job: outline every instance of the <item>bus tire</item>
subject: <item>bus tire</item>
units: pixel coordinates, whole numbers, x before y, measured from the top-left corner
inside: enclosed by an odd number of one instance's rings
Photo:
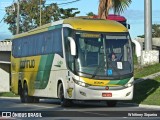
[[[70,107],[72,105],[72,101],[68,99],[65,99],[64,96],[64,92],[62,83],[61,82],[58,86],[58,96],[60,100],[60,103],[62,107]]]
[[[108,107],[115,107],[117,103],[117,101],[113,100],[109,101],[106,101]]]
[[[27,83],[24,83],[23,91],[22,95],[23,93],[22,97],[24,98],[22,98],[25,104],[26,103],[33,103],[34,102],[34,98],[30,96],[28,96],[28,88]]]
[[[23,91],[23,89],[21,84],[19,82],[18,87],[18,93],[20,96],[21,103],[24,103],[25,102],[24,98],[23,94],[24,96]]]
[[[39,98],[37,97],[33,97],[33,102],[35,103],[39,103]]]

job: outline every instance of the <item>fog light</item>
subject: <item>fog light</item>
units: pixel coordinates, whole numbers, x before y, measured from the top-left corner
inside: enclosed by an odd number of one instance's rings
[[[132,93],[130,92],[129,92],[125,95],[128,96]]]
[[[81,91],[80,90],[80,94],[84,96],[86,96],[86,93]]]

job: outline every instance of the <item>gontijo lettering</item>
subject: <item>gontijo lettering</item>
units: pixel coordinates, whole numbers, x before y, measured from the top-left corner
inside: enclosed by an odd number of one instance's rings
[[[28,68],[34,68],[35,66],[35,60],[34,59],[32,60],[24,60],[20,61],[20,67],[21,69]]]

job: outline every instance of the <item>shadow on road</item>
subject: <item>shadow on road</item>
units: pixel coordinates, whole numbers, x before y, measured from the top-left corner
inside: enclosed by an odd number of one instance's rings
[[[105,101],[73,101],[73,102],[72,106],[66,108],[77,109],[81,109],[96,108],[115,108],[113,107],[108,107]],[[44,99],[40,101],[40,104],[43,104],[48,105],[46,104],[50,105],[48,104],[53,105],[59,105],[57,106],[61,107],[60,105],[60,101],[57,99],[52,99],[46,100],[48,99]],[[136,107],[139,105],[131,104],[127,104],[120,101],[119,101],[116,106],[116,108],[131,107]]]

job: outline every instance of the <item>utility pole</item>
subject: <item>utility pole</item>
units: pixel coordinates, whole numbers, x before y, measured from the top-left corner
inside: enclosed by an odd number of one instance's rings
[[[145,38],[144,43],[145,41],[145,49],[146,50],[142,51],[141,61],[141,65],[144,66],[153,65],[151,64],[159,63],[159,51],[157,50],[152,50],[152,0],[144,0],[144,17],[145,25],[144,23]]]
[[[19,0],[17,0],[17,16],[16,21],[17,25],[16,34],[19,34],[19,20],[20,8]]]
[[[144,6],[145,16],[144,14],[145,18],[144,16],[145,24],[145,28],[144,26],[145,31],[144,29],[145,33],[145,50],[147,51],[152,50],[152,0],[144,0],[145,5],[144,3],[145,8]]]

